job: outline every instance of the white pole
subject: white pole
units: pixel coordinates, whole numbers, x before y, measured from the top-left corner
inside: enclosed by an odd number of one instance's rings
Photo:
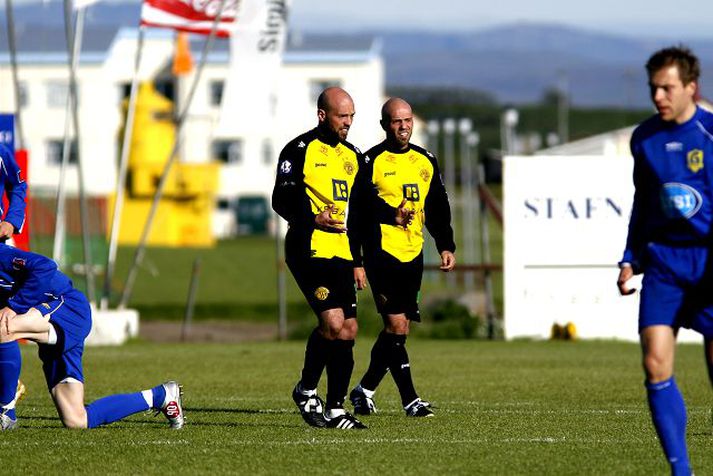
[[[445,184],[447,192],[451,198],[452,217],[457,216],[457,200],[455,200],[455,183],[456,165],[454,149],[455,149],[455,143],[456,120],[452,118],[448,118],[443,121],[444,142]],[[446,281],[452,290],[456,284],[456,273],[448,273]],[[457,232],[457,227],[454,219],[452,225],[455,237]]]
[[[177,121],[174,145],[159,180],[151,207],[137,247],[132,265],[129,271],[118,307],[120,309],[125,309],[131,296],[139,266],[143,261],[147,241],[170,170],[177,157],[181,144],[181,134],[187,113],[193,98],[209,52],[216,34],[226,0],[222,0],[219,11],[213,23],[212,28],[202,51],[201,59],[196,71],[193,83]]]
[[[131,142],[133,135],[133,130],[138,84],[138,77],[144,42],[145,32],[145,26],[140,26],[137,47],[135,58],[134,73],[132,79],[122,142],[121,153],[116,184],[116,194],[113,212],[108,253],[103,292],[101,299],[101,310],[107,310],[111,292],[111,284],[115,268],[121,217],[123,207],[125,186]]]
[[[14,16],[12,0],[6,0],[6,18],[8,41],[13,81],[15,102],[15,126],[17,130],[17,149],[21,149],[25,147],[25,143],[21,117],[21,103],[17,61],[17,53],[15,39]]]
[[[463,256],[466,264],[474,264],[475,257],[474,254],[474,225],[473,208],[474,203],[473,198],[473,190],[472,186],[473,180],[472,174],[473,172],[471,160],[470,145],[467,140],[472,130],[472,122],[469,118],[464,118],[459,121],[461,160],[461,190],[462,218]],[[473,271],[466,271],[464,275],[464,286],[466,292],[474,292],[475,288],[475,277]]]
[[[69,53],[68,63],[69,67],[69,95],[72,106],[72,117],[77,145],[77,166],[80,212],[80,217],[82,232],[82,238],[87,296],[90,302],[95,302],[95,295],[94,280],[88,224],[88,213],[84,182],[83,166],[81,154],[81,145],[78,112],[78,99],[76,72],[78,59],[80,54],[84,20],[86,8],[79,9],[73,31],[71,18],[72,10],[72,0],[64,0],[65,28]]]

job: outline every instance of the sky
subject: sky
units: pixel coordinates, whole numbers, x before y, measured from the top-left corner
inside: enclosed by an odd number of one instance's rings
[[[563,24],[592,30],[618,33],[637,37],[678,38],[713,38],[713,0],[690,0],[680,3],[670,0],[500,0],[493,1],[473,0],[350,0],[339,2],[320,0],[292,0],[291,25],[304,30],[347,31],[370,29],[408,30],[422,29],[447,31],[481,29],[505,23],[522,22],[542,22]]]

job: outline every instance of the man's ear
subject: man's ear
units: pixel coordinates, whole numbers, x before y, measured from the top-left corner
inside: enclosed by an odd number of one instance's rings
[[[318,109],[318,119],[320,122],[324,122],[326,118],[326,111],[323,109]]]

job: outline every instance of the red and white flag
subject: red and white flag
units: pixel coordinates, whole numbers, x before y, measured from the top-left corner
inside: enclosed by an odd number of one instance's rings
[[[141,25],[170,28],[181,31],[209,35],[222,6],[223,10],[216,31],[217,37],[230,37],[241,0],[144,0],[142,5],[141,18]]]

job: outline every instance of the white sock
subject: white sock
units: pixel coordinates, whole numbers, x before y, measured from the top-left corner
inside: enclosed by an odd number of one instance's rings
[[[49,326],[48,336],[48,340],[47,344],[50,345],[54,345],[57,343],[57,339],[58,339],[55,327],[51,324]]]
[[[366,389],[360,385],[358,385],[358,388],[363,392],[365,396],[369,398],[373,398],[374,394],[375,394],[375,390],[370,390]]]
[[[345,414],[346,413],[344,409],[340,408],[335,408],[337,409],[330,409],[325,412],[324,415],[327,419],[332,419]]]
[[[298,392],[304,395],[309,397],[313,396],[317,394],[317,390],[315,389],[310,390],[306,389],[304,389],[301,383],[300,383],[298,387]]]
[[[145,390],[141,392],[142,395],[149,407],[149,408],[153,408],[153,393],[151,389],[147,390]]]

